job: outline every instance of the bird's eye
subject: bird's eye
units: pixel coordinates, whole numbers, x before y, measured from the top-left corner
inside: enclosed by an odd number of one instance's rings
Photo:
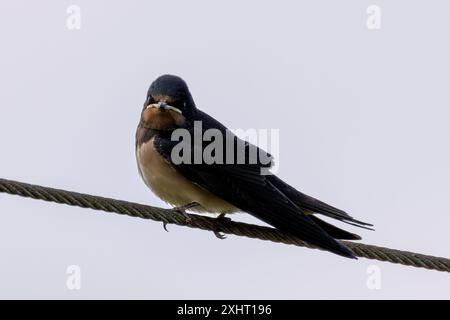
[[[144,104],[144,107],[148,106],[150,104],[155,103],[155,101],[151,95],[149,95],[146,100]]]

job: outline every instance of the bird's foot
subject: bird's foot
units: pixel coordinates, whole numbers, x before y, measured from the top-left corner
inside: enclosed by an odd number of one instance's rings
[[[231,219],[227,217],[225,217],[226,213],[222,213],[217,216],[216,219],[216,223],[220,223],[222,221],[227,222],[231,221]],[[214,235],[218,238],[222,240],[226,239],[226,235],[217,230],[214,230]],[[218,225],[217,228],[218,230]]]
[[[172,209],[173,210],[177,212],[182,214],[186,219],[186,223],[191,223],[189,222],[193,219],[186,213],[186,209],[187,210],[194,207],[199,206],[199,203],[195,202],[192,202],[185,205],[179,206]]]
[[[197,206],[200,204],[196,202],[192,202],[185,205],[180,206],[172,208],[171,210],[178,212],[176,213],[181,213],[185,218],[186,219],[185,222],[189,224],[192,219],[186,212],[186,210]],[[166,232],[168,232],[167,225],[169,224],[165,221],[163,221],[163,227]]]
[[[231,220],[231,218],[227,217],[226,218],[226,213],[221,213],[215,218],[218,219],[219,221],[223,221],[230,222]]]

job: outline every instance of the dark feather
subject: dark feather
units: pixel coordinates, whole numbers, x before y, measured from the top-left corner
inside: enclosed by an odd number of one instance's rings
[[[314,222],[319,226],[327,233],[332,237],[336,239],[347,240],[361,240],[361,237],[358,235],[339,228],[324,221],[313,215],[309,215],[309,216],[313,222]]]
[[[346,223],[366,229],[373,230],[367,226],[372,226],[372,224],[367,223],[357,220],[353,218],[344,211],[340,210],[312,197],[302,193],[289,185],[275,175],[272,175],[267,178],[298,206],[304,209],[315,213],[319,213],[324,215],[341,221]]]
[[[244,211],[279,229],[319,247],[343,256],[354,258],[352,252],[341,243],[325,232],[311,217],[307,216],[302,208],[296,204],[270,179],[270,175],[261,175],[261,169],[269,165],[261,163],[251,164],[188,164],[184,163],[174,164],[171,158],[171,150],[178,142],[162,136],[157,136],[155,140],[155,147],[168,161],[172,162],[173,167],[192,182],[206,189]],[[202,120],[203,129],[216,128],[225,131],[225,127],[215,120],[197,109],[196,120]]]

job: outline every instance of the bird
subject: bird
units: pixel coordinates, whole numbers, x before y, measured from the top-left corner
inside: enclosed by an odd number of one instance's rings
[[[155,79],[149,87],[136,130],[135,148],[138,170],[146,186],[161,199],[189,218],[185,211],[215,213],[219,219],[236,212],[245,212],[278,229],[322,249],[344,257],[357,259],[351,250],[339,240],[361,240],[360,236],[337,227],[321,219],[316,215],[321,215],[366,229],[371,229],[372,225],[355,219],[345,212],[299,191],[274,174],[262,174],[263,170],[270,170],[274,162],[273,157],[262,149],[237,137],[224,125],[197,107],[186,82],[180,76],[165,74]],[[207,130],[214,130],[232,139],[236,144],[231,151],[224,147],[218,150],[234,161],[218,161],[211,163],[204,161],[196,162],[193,153],[188,149],[204,151],[209,141],[194,142],[194,139],[183,141],[174,138],[174,133],[181,132],[194,136],[199,131],[204,134]],[[248,161],[253,150],[257,152],[258,158],[252,162]],[[245,161],[236,161],[240,155]],[[180,161],[180,156],[187,161]],[[183,147],[180,153],[180,143]]]

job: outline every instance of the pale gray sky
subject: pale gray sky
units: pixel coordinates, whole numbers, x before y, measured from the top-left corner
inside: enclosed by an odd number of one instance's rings
[[[186,80],[199,107],[232,128],[280,128],[280,176],[303,191],[344,209],[361,220],[375,223],[376,232],[357,230],[367,243],[449,257],[450,195],[450,85],[449,2],[445,1],[317,1],[313,2],[283,1],[13,1],[0,2],[0,88],[0,177],[161,206],[166,206],[146,188],[138,175],[134,155],[134,132],[148,85],[162,73],[178,74]],[[42,202],[0,194],[0,298],[275,298],[360,298],[365,299],[418,298],[450,298],[450,275],[362,259],[354,261],[323,252],[230,236],[222,242],[210,233],[172,226],[167,234],[160,223]],[[366,8],[374,3],[381,7],[381,30],[366,29]],[[81,30],[70,31],[66,28],[67,6],[74,4],[81,8]],[[81,290],[70,290],[66,286],[66,267],[75,264],[81,267]],[[371,291],[367,286],[367,268],[374,263],[381,271],[381,289]],[[233,219],[256,222],[241,213]]]

